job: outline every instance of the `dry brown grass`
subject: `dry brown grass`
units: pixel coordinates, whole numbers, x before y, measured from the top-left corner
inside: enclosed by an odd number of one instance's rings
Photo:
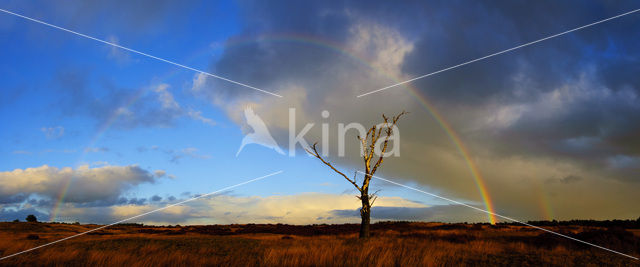
[[[251,225],[168,227],[130,226],[115,226],[1,261],[0,265],[15,266],[183,266],[215,265],[220,266],[438,266],[476,265],[485,266],[508,265],[535,266],[547,265],[566,266],[600,266],[604,265],[629,266],[639,262],[612,253],[589,247],[524,227],[514,226],[493,227],[488,225],[451,225],[432,223],[398,223],[394,224],[376,224],[373,228],[373,237],[365,241],[357,240],[357,225],[323,226]],[[97,227],[96,225],[75,225],[32,223],[0,223],[0,255],[8,255]],[[640,239],[637,232],[584,227],[554,227],[553,230],[571,234],[614,249],[636,256],[640,255]],[[37,235],[38,239],[26,238],[30,235]]]

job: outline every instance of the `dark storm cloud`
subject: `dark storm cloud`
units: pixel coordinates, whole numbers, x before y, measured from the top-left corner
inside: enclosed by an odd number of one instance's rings
[[[360,76],[371,67],[350,55],[350,51],[344,51],[344,45],[353,34],[351,26],[358,24],[360,19],[386,19],[384,23],[394,24],[391,19],[398,18],[399,14],[385,15],[385,6],[390,7],[391,4],[376,5],[358,4],[347,2],[316,2],[282,1],[276,3],[257,1],[244,1],[241,11],[246,24],[243,31],[236,36],[230,38],[225,47],[225,51],[219,60],[212,62],[211,72],[275,92],[280,91],[288,85],[295,85],[307,88],[308,99],[322,98],[327,91],[334,90],[348,91],[344,84],[336,82],[354,74]],[[222,97],[231,98],[249,95],[255,93],[219,80],[208,79],[208,90],[203,92],[210,97]],[[379,15],[377,17],[371,16],[367,18],[366,13]],[[310,105],[318,104],[311,100]]]
[[[255,42],[229,46],[219,61],[215,62],[212,70],[224,76],[234,75],[238,80],[276,90],[273,86],[285,79],[306,81],[315,73],[314,69],[335,65],[336,54],[306,45],[260,41],[260,36],[278,33],[291,33],[315,36],[342,44],[350,33],[348,29],[356,22],[362,19],[393,27],[416,41],[414,50],[407,55],[403,68],[404,72],[413,76],[418,76],[592,22],[606,17],[633,9],[631,4],[620,3],[616,4],[550,1],[534,5],[521,1],[500,1],[488,3],[457,1],[404,2],[398,3],[377,2],[357,3],[347,1],[335,3],[301,3],[297,1],[282,1],[277,4],[254,1],[246,1],[242,10],[246,25],[244,32],[230,40],[256,39]],[[574,71],[584,64],[585,54],[611,49],[611,38],[633,36],[633,27],[618,27],[614,30],[606,25],[600,25],[562,38],[493,58],[416,82],[417,86],[435,98],[457,102],[476,103],[496,97],[521,99],[552,88],[568,77],[580,75]],[[514,95],[512,88],[515,82],[512,74],[518,70],[526,71],[530,91],[522,95]],[[225,88],[229,91],[244,91],[222,82],[214,81],[219,89]],[[629,43],[621,47],[633,48]]]
[[[455,2],[436,8],[425,8],[424,18],[427,22],[413,52],[407,55],[404,70],[413,76],[425,74],[558,33],[633,9],[630,5],[608,5],[604,3],[596,3],[544,1],[532,5],[528,2],[516,1],[495,1],[493,2]],[[598,53],[609,48],[611,39],[622,40],[628,39],[633,27],[615,27],[618,32],[611,32],[611,23],[625,23],[625,21],[616,21],[583,30],[494,57],[449,71],[418,81],[416,85],[431,96],[441,100],[448,100],[455,103],[480,104],[484,101],[499,97],[503,101],[507,99],[517,100],[522,98],[527,99],[540,91],[546,91],[560,84],[566,79],[578,76],[584,65],[594,56],[601,57]],[[528,83],[527,90],[523,95],[515,95],[513,88],[518,81],[514,81],[514,75],[519,71],[525,71]],[[628,23],[633,18],[622,18]]]
[[[509,127],[498,132],[501,142],[493,142],[501,153],[527,155],[538,154],[584,160],[591,164],[604,165],[610,156],[619,154],[637,156],[640,150],[637,134],[640,126],[640,81],[633,73],[640,73],[640,50],[635,49],[640,43],[637,33],[640,23],[637,14],[625,17],[550,40],[442,73],[416,82],[416,86],[441,105],[466,106],[481,106],[488,103],[511,104],[529,103],[563,86],[581,87],[564,95],[562,112],[548,117],[538,116],[550,110],[530,110]],[[405,59],[404,71],[414,76],[424,74],[583,25],[637,8],[628,2],[608,2],[579,4],[567,2],[550,2],[546,4],[526,5],[512,1],[458,5],[452,4],[433,13],[449,15],[443,19],[428,19],[429,24],[416,43],[415,48]],[[592,144],[575,145],[581,140],[592,139]],[[586,80],[585,84],[571,85]]]
[[[24,193],[20,193],[9,195],[1,195],[0,198],[0,204],[8,204],[21,203],[27,199],[29,195],[30,194],[26,193],[22,192]]]
[[[38,220],[47,220],[49,217],[49,215],[37,210],[33,208],[15,209],[8,209],[0,208],[0,221],[10,221],[17,220],[24,221],[28,215],[35,215]]]
[[[554,178],[556,179],[551,178],[546,181],[549,183],[554,183],[558,182],[562,184],[569,184],[579,182],[584,179],[582,177],[573,175],[570,175],[563,178]]]
[[[136,32],[153,30],[153,26],[157,26],[160,21],[171,14],[187,10],[192,5],[186,1],[164,0],[152,0],[130,1],[123,0],[111,1],[104,1],[96,0],[84,1],[65,0],[56,2],[44,1],[36,1],[26,2],[18,1],[7,4],[5,8],[19,12],[25,10],[32,16],[43,16],[38,10],[28,10],[35,7],[40,10],[46,10],[54,12],[56,21],[65,25],[76,29],[94,26],[99,23],[101,27],[125,27],[130,31]]]
[[[147,201],[147,199],[145,198],[131,198],[130,200],[129,198],[128,204],[137,205],[144,205]]]
[[[640,130],[640,104],[633,94],[629,99],[622,94],[616,97],[615,92],[611,92],[612,96],[596,97],[575,103],[566,103],[564,107],[566,111],[551,118],[540,118],[533,113],[520,119],[508,129],[504,130],[502,134],[505,138],[513,140],[514,143],[526,141],[522,145],[532,152],[542,150],[546,152],[553,152],[567,154],[573,157],[583,157],[613,155],[617,154],[638,155],[640,151],[640,143],[637,134]],[[599,88],[584,88],[587,90]],[[545,112],[543,109],[537,112]]]
[[[502,105],[527,103],[569,83],[579,81],[585,74],[591,76],[588,91],[604,86],[613,94],[625,89],[631,99],[624,103],[617,97],[584,99],[580,102],[568,104],[568,110],[551,118],[534,118],[538,110],[531,110],[510,127],[497,133],[500,137],[511,142],[496,150],[508,154],[523,151],[585,158],[594,157],[601,163],[610,152],[631,155],[640,153],[640,141],[635,136],[640,126],[640,104],[637,96],[640,86],[636,73],[640,72],[640,51],[634,48],[640,45],[636,32],[640,22],[636,15],[625,17],[465,66],[414,82],[417,87],[445,110],[455,113],[460,111],[446,109],[459,106],[480,107],[489,103]],[[247,24],[246,31],[236,38],[283,32],[302,33],[342,42],[350,35],[349,28],[359,21],[367,19],[379,24],[391,26],[415,41],[413,50],[405,56],[402,69],[408,76],[417,76],[435,71],[634,9],[633,2],[562,2],[550,1],[533,5],[521,1],[469,2],[456,1],[420,3],[410,2],[396,3],[392,6],[382,3],[361,5],[349,2],[303,5],[295,3],[266,4],[259,2],[245,5],[244,14]],[[310,100],[331,90],[331,78],[318,81],[317,76],[330,77],[327,73],[319,74],[318,69],[340,69],[342,56],[308,45],[258,41],[243,45],[228,47],[221,59],[214,64],[214,71],[274,90],[285,81],[298,81],[310,89]],[[585,137],[598,138],[598,145],[578,150],[566,146],[567,141]],[[232,92],[245,91],[216,82],[216,93],[225,88]],[[468,124],[465,120],[453,123]]]
[[[596,215],[588,206],[607,206],[637,198],[629,195],[638,180],[640,113],[639,82],[636,73],[640,73],[640,39],[637,34],[640,24],[640,14],[633,14],[432,76],[412,83],[418,90],[424,93],[457,133],[470,154],[470,159],[464,158],[448,136],[406,88],[398,87],[356,100],[355,95],[386,86],[396,82],[354,62],[348,56],[330,53],[314,45],[263,40],[258,37],[275,33],[290,32],[331,40],[382,69],[398,62],[397,69],[382,70],[406,78],[422,75],[639,8],[636,2],[526,1],[471,2],[467,1],[393,2],[316,2],[300,8],[299,3],[250,1],[242,3],[244,30],[235,39],[257,39],[242,46],[230,41],[219,61],[212,62],[211,70],[262,88],[278,91],[290,84],[299,86],[285,93],[281,102],[269,102],[268,98],[249,98],[237,88],[211,81],[200,92],[212,97],[214,103],[226,107],[231,117],[241,111],[243,102],[234,107],[230,103],[243,97],[264,105],[260,112],[278,142],[286,142],[286,113],[267,113],[286,105],[295,106],[316,117],[320,109],[329,109],[333,120],[339,122],[356,121],[367,124],[382,112],[395,113],[404,108],[412,113],[400,125],[402,132],[402,158],[385,161],[384,171],[395,177],[418,181],[446,195],[476,201],[480,200],[467,166],[469,160],[474,161],[483,175],[499,210],[534,219],[540,195],[558,193],[553,199],[558,214],[571,217],[590,216],[627,216],[639,209],[623,205]],[[570,183],[574,193],[562,192],[564,183],[544,183],[549,178],[567,177],[572,175],[583,179]],[[332,160],[346,168],[359,168],[361,163],[358,156]],[[408,46],[407,53],[398,53],[399,61],[381,60],[380,55],[389,56],[388,46],[393,51]],[[586,208],[572,208],[564,204],[580,200]],[[584,201],[579,195],[595,193],[597,187],[598,197]],[[321,139],[312,133],[307,136],[310,142]],[[303,124],[315,118],[308,115],[299,121]],[[386,35],[395,37],[379,43]],[[392,47],[404,41],[410,45]]]

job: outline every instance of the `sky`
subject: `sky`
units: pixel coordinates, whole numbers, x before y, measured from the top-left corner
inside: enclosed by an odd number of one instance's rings
[[[364,168],[355,131],[340,135],[339,126],[355,123],[369,127],[382,121],[381,115],[410,112],[399,121],[397,135],[391,145],[399,154],[385,159],[378,176],[430,193],[519,220],[637,219],[640,211],[640,87],[640,36],[640,13],[635,13],[368,95],[361,94],[640,8],[634,1],[408,1],[400,3],[381,1],[268,1],[3,1],[0,8],[282,96],[279,97],[1,12],[0,21],[0,221],[12,221],[33,213],[42,221],[110,223],[280,171],[283,172],[133,220],[147,224],[302,223],[359,223],[359,201],[352,185],[304,151],[304,145],[290,140],[302,132],[305,141],[328,146],[327,159],[348,175]],[[371,188],[380,195],[372,210],[373,221],[396,220],[459,222],[490,222],[487,214],[429,195],[374,179]],[[249,108],[262,119],[283,154],[263,145],[248,144],[239,151],[244,136],[255,132],[244,112]],[[338,151],[341,137],[346,144],[344,156]]]

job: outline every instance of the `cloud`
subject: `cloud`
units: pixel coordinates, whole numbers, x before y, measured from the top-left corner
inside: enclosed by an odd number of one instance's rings
[[[155,151],[159,149],[160,147],[156,145],[154,145],[150,147],[142,146],[137,147],[136,150],[141,153],[149,151]]]
[[[292,195],[261,197],[245,197],[226,195],[220,195],[190,204],[192,216],[203,218],[214,218],[222,223],[243,222],[268,223],[278,222],[296,224],[355,222],[354,218],[344,218],[340,220],[329,219],[334,209],[352,209],[358,207],[360,201],[352,195],[342,195],[315,193],[302,193],[300,194]],[[379,205],[401,207],[425,207],[425,205],[399,197],[380,197],[375,204]],[[325,219],[318,221],[317,217],[324,217]]]
[[[170,156],[170,162],[175,163],[179,163],[181,159],[185,158],[200,159],[208,159],[212,157],[210,155],[200,154],[198,153],[198,149],[193,147],[190,147],[179,150],[175,150],[171,149],[163,151]]]
[[[401,121],[401,157],[386,159],[380,175],[418,184],[445,196],[479,203],[483,202],[468,162],[472,160],[480,172],[498,211],[529,219],[541,218],[541,199],[548,201],[560,218],[635,218],[640,209],[624,203],[640,200],[634,190],[640,189],[637,173],[640,144],[637,134],[640,129],[640,81],[632,74],[638,66],[640,40],[633,33],[639,22],[626,17],[412,82],[413,89],[402,86],[357,99],[356,95],[451,66],[633,9],[629,4],[591,3],[583,6],[568,2],[556,5],[539,4],[523,6],[510,2],[473,3],[441,2],[424,3],[410,2],[397,3],[369,2],[365,5],[353,2],[318,3],[302,8],[296,3],[269,5],[258,2],[244,4],[241,18],[246,28],[225,45],[224,54],[212,62],[211,71],[286,96],[279,100],[199,75],[194,76],[191,91],[225,110],[232,120],[243,128],[242,109],[250,105],[266,123],[278,144],[287,144],[289,132],[288,108],[296,108],[296,132],[308,123],[316,123],[305,139],[310,142],[322,140],[321,123],[329,123],[330,155],[336,155],[336,124],[354,122],[371,125],[379,121],[380,113],[396,114],[402,110],[412,112]],[[357,152],[358,143],[347,143],[347,158],[330,158],[348,172],[362,168]],[[315,37],[316,43],[271,41],[269,37],[287,32]],[[467,158],[434,116],[441,116],[456,133],[471,158]],[[548,178],[573,176],[582,177],[549,184]],[[254,41],[238,46],[232,41],[237,39]],[[331,111],[327,120],[320,116],[322,110]],[[435,108],[439,115],[435,115],[424,107]],[[356,140],[350,132],[345,140]],[[584,195],[595,196],[585,200]]]
[[[109,46],[108,58],[115,60],[120,63],[124,63],[129,61],[130,59],[129,53],[124,51],[123,49],[115,47],[116,46]],[[119,40],[116,36],[112,35],[110,35],[107,39],[107,41],[114,44],[119,45]]]
[[[66,193],[63,201],[80,204],[97,202],[106,203],[116,203],[121,194],[131,188],[144,183],[155,183],[154,175],[136,165],[122,166],[105,166],[92,168],[86,164],[75,169],[69,167],[59,168],[44,165],[36,168],[16,169],[12,171],[0,172],[0,198],[9,198],[30,195],[56,200],[62,192]]]
[[[106,1],[92,1],[78,5],[75,1],[64,0],[55,4],[44,1],[39,1],[38,6],[43,9],[48,11],[52,18],[61,18],[57,23],[76,29],[91,26],[97,26],[96,18],[108,18],[113,22],[106,28],[110,30],[119,30],[129,32],[136,34],[148,33],[164,25],[163,20],[167,16],[176,12],[185,12],[194,7],[193,5],[179,1],[168,0],[150,1],[148,0],[138,1],[134,3],[123,1],[114,2]],[[13,10],[28,10],[33,12],[33,6],[27,5],[23,3],[17,2],[11,4]],[[43,21],[48,21],[44,17]],[[39,14],[42,16],[47,14]]]
[[[232,223],[271,223],[276,222],[294,224],[329,223],[344,222],[356,222],[360,219],[350,216],[337,216],[335,209],[353,210],[358,207],[359,201],[352,195],[343,195],[312,193],[302,193],[294,195],[260,197],[256,196],[235,196],[227,194],[221,194],[200,199],[153,213],[134,220],[136,222],[143,222],[147,224],[202,224],[219,223],[223,224]],[[123,199],[119,203],[107,206],[83,206],[76,203],[65,203],[60,209],[58,216],[61,220],[101,223],[109,223],[131,217],[158,209],[177,201],[172,195],[164,200],[159,195],[151,196],[150,203],[144,198]],[[381,197],[376,201],[387,208],[404,207],[411,209],[427,208],[425,205],[399,197]]]
[[[582,177],[573,175],[571,175],[561,178],[557,178],[555,179],[551,178],[546,181],[549,183],[553,183],[558,182],[562,184],[569,184],[579,182],[582,180]]]
[[[179,104],[170,90],[170,85],[163,83],[151,85],[134,90],[118,87],[107,82],[103,83],[101,90],[106,94],[97,96],[94,90],[90,89],[87,80],[88,74],[81,71],[72,71],[60,72],[57,76],[58,87],[61,97],[60,102],[61,110],[64,115],[75,116],[88,116],[96,120],[98,124],[110,123],[111,126],[122,129],[130,129],[140,127],[172,127],[179,119],[190,118],[212,126],[216,124],[213,120],[204,116],[201,111],[197,111],[190,107],[184,107]]]
[[[175,100],[172,94],[168,91],[169,85],[167,84],[159,84],[154,90],[155,93],[157,93],[157,97],[159,101],[161,104],[162,109],[177,111],[180,110],[180,106]]]
[[[173,163],[179,163],[182,159],[186,158],[195,159],[208,159],[212,156],[205,154],[200,154],[198,148],[193,147],[189,147],[181,149],[168,149],[162,148],[158,146],[144,147],[146,146],[141,146],[135,149],[139,152],[142,153],[149,151],[158,151],[163,153],[169,156],[169,161]],[[171,178],[176,176],[171,175],[167,176]]]
[[[239,3],[240,31],[224,45],[224,53],[211,61],[210,72],[284,95],[280,99],[199,74],[193,76],[191,92],[225,111],[230,119],[243,128],[242,110],[249,105],[263,118],[279,144],[288,144],[288,108],[296,108],[297,132],[308,123],[316,123],[306,137],[309,142],[322,140],[321,123],[330,124],[331,156],[336,154],[336,124],[354,122],[372,125],[380,120],[380,113],[395,114],[405,109],[412,113],[401,121],[401,157],[386,160],[379,175],[405,183],[411,183],[444,196],[475,203],[483,201],[471,169],[477,168],[499,213],[519,218],[536,219],[542,217],[540,203],[549,203],[559,218],[636,218],[640,208],[629,204],[639,202],[640,122],[639,39],[636,32],[640,22],[632,16],[624,17],[444,72],[401,86],[358,99],[359,94],[454,65],[634,9],[634,2],[541,2],[525,5],[513,1],[468,3],[447,1],[423,2],[277,2],[248,1]],[[58,80],[64,100],[58,105],[65,114],[88,116],[104,123],[115,117],[115,128],[172,127],[180,118],[190,118],[208,124],[214,123],[196,110],[180,105],[167,84],[156,84],[132,90],[106,83],[100,88],[104,95],[97,96],[87,89],[87,73],[74,71],[59,74]],[[118,4],[92,3],[58,17],[87,22],[99,10],[117,9]],[[143,6],[129,6],[118,23],[135,20],[149,22],[161,17],[170,5],[160,3],[139,18],[132,15]],[[342,170],[362,169],[357,143],[347,142],[347,158],[331,158]],[[380,214],[433,214],[437,208],[388,209],[380,207]],[[171,161],[198,155],[195,149],[167,151]],[[286,213],[251,211],[265,216],[258,219],[286,218]],[[456,134],[452,136],[439,122],[442,118]],[[323,211],[303,216],[333,217]],[[319,116],[324,109],[332,113],[326,120]],[[354,211],[354,207],[337,207],[333,209]],[[345,140],[355,140],[354,133],[349,133]],[[140,99],[129,106],[129,99]],[[314,36],[309,41],[299,36]],[[234,214],[246,219],[251,216]]]
[[[20,192],[21,193],[17,193],[9,195],[4,195],[4,194],[0,196],[0,204],[7,204],[16,203],[20,203],[28,199],[29,194],[28,193]]]
[[[201,111],[189,110],[187,114],[188,114],[188,116],[195,120],[201,121],[202,122],[211,126],[215,126],[217,124],[212,119],[204,117]]]
[[[192,87],[191,89],[192,91],[197,93],[203,90],[205,90],[207,83],[207,77],[209,76],[203,73],[197,73],[196,75],[195,73],[192,83]]]
[[[475,221],[482,221],[486,219],[486,214],[476,210],[473,210],[467,207],[456,205],[435,205],[437,206],[425,207],[399,207],[377,206],[372,207],[371,212],[371,218],[374,220],[378,220],[382,221],[387,220],[418,221],[456,222]],[[346,210],[334,210],[331,212],[333,217],[360,218],[359,209]]]
[[[35,215],[38,220],[42,221],[48,219],[48,214],[42,212],[34,208],[16,209],[4,209],[0,208],[0,221],[11,221],[16,220],[24,221],[28,215]]]
[[[144,205],[147,201],[147,199],[145,198],[130,198],[128,202],[129,205]]]
[[[73,153],[78,152],[74,149],[58,149],[60,150],[54,149],[44,149],[44,150],[32,152],[33,151],[21,150],[15,150],[12,152],[13,154],[30,155],[36,153],[42,154],[51,153]]]
[[[87,153],[92,152],[90,153],[103,152],[108,152],[109,150],[109,148],[105,147],[88,147],[84,149],[84,152]]]
[[[63,136],[65,132],[65,131],[64,127],[60,126],[56,126],[54,127],[42,127],[41,130],[45,135],[47,139],[57,139]]]

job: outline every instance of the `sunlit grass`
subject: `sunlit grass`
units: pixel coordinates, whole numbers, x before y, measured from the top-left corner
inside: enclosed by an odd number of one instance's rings
[[[520,226],[461,225],[447,225],[432,223],[373,224],[373,237],[364,241],[357,239],[357,225],[335,226],[240,225],[220,226],[152,227],[146,226],[116,226],[72,239],[2,261],[0,265],[101,266],[231,265],[237,266],[384,266],[519,265],[566,265],[599,266],[603,265],[628,266],[636,263],[630,259],[601,250],[581,245]],[[45,224],[41,223],[0,223],[0,254],[7,255],[97,227],[92,225]],[[634,255],[640,255],[640,239],[637,232],[621,230],[613,231],[592,227],[573,227],[555,227],[554,230],[579,234],[586,238],[593,237],[591,241]],[[27,235],[37,235],[38,239],[27,239]]]

